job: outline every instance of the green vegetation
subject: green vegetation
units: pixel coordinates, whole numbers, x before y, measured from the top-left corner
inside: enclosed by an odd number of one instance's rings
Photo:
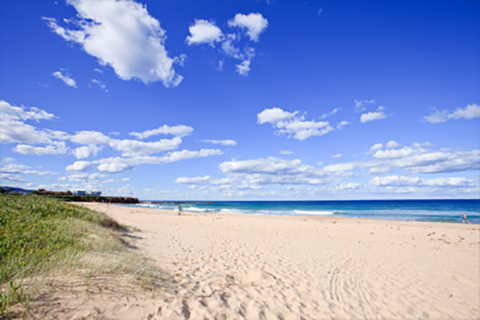
[[[148,268],[150,264],[128,247],[122,238],[121,227],[118,223],[105,215],[79,206],[44,197],[3,195],[0,199],[0,318],[11,304],[28,302],[33,282],[38,283],[40,279],[51,279],[58,275],[81,275],[86,279],[91,279],[100,274],[113,274],[121,276],[129,276],[143,286],[150,289],[159,279],[158,269]]]

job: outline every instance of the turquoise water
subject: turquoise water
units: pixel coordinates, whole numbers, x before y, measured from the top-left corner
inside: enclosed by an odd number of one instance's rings
[[[189,212],[204,212],[238,213],[258,215],[293,216],[320,216],[362,218],[385,220],[420,221],[448,222],[463,223],[463,212],[467,214],[469,221],[473,224],[480,224],[480,200],[364,200],[362,201],[216,201],[212,204],[200,204],[188,203],[182,204],[183,210]],[[175,204],[138,204],[138,206],[173,210]]]

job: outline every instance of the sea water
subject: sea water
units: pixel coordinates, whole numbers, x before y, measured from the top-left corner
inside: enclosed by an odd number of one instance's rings
[[[449,222],[463,223],[463,213],[465,213],[472,224],[480,224],[480,199],[472,200],[366,200],[344,201],[215,201],[207,204],[203,203],[187,202],[181,204],[183,211],[210,213],[218,212],[223,213],[236,213],[258,215],[291,216],[321,216],[338,217],[361,218],[387,220],[416,221]],[[173,210],[177,204],[152,203],[146,204],[141,203],[135,206]]]

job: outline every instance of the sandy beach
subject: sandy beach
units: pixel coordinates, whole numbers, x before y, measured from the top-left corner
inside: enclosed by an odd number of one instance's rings
[[[130,242],[169,274],[170,288],[152,298],[142,294],[126,297],[118,289],[115,294],[99,293],[95,296],[80,296],[58,299],[59,305],[70,305],[52,311],[59,318],[95,317],[114,319],[480,319],[480,229],[478,225],[469,225],[442,223],[406,222],[304,217],[272,217],[245,215],[187,213],[178,216],[172,211],[136,208],[90,203],[83,205],[95,210],[104,212],[121,223],[135,228]]]

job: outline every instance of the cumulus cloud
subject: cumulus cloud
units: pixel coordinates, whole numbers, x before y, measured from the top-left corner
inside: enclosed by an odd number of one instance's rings
[[[12,175],[21,174],[30,174],[43,176],[44,175],[54,175],[58,173],[56,173],[48,171],[41,171],[32,169],[30,166],[19,164],[12,162],[5,163],[5,161],[0,168],[0,172],[2,175],[2,179],[4,178],[5,174],[10,174],[12,178],[14,176]]]
[[[92,145],[96,145],[107,144],[110,142],[111,138],[98,131],[79,131],[81,132],[76,132],[75,135],[71,136],[70,139],[71,141],[79,144]]]
[[[205,157],[224,154],[221,150],[215,149],[202,149],[199,151],[184,150],[171,152],[165,155],[161,156],[137,155],[129,157],[115,157],[100,159],[94,163],[100,163],[97,169],[103,172],[108,172],[112,173],[132,170],[134,165],[147,164],[163,164],[181,161],[189,159]]]
[[[260,34],[266,29],[268,25],[268,21],[259,13],[250,13],[249,15],[239,14],[236,14],[234,18],[228,21],[228,25],[231,27],[238,27],[246,31],[247,34],[252,41],[257,42]]]
[[[97,58],[101,65],[108,65],[112,67],[121,80],[139,79],[146,84],[157,81],[161,81],[165,87],[175,87],[181,82],[182,76],[178,75],[173,68],[174,58],[170,58],[165,48],[166,32],[160,26],[160,22],[148,14],[145,6],[134,1],[118,0],[103,0],[99,1],[77,0],[67,0],[77,11],[77,20],[65,20],[77,29],[60,26],[54,18],[44,18],[51,30],[66,40],[79,44],[85,52]]]
[[[248,76],[249,73],[251,69],[250,68],[250,60],[245,60],[241,63],[236,65],[237,71],[240,75],[245,77]]]
[[[268,185],[280,185],[285,186],[298,185],[319,186],[324,185],[336,179],[341,179],[345,177],[350,177],[354,175],[340,171],[334,171],[328,172],[322,169],[313,167],[302,163],[300,159],[290,160],[286,160],[273,157],[264,158],[238,161],[234,160],[221,163],[219,166],[220,171],[229,177],[221,179],[211,179],[210,176],[188,178],[184,177],[178,178],[176,182],[179,183],[190,184],[193,189],[200,190],[197,185],[202,185],[204,190],[219,191],[228,193],[243,190],[248,193],[248,190],[261,189]]]
[[[207,44],[214,48],[216,43],[220,43],[219,52],[242,62],[236,64],[236,72],[240,75],[246,77],[251,70],[251,63],[255,55],[255,49],[248,45],[244,47],[243,51],[236,46],[242,37],[242,33],[223,33],[213,22],[206,20],[196,19],[193,25],[189,29],[190,34],[185,40],[188,45],[197,44],[195,45]],[[265,30],[269,22],[259,13],[252,13],[248,15],[238,14],[232,19],[228,23],[230,27],[240,28],[240,30],[245,31],[251,41],[258,42],[259,34]],[[220,60],[217,70],[223,70],[224,60]]]
[[[374,145],[370,148],[371,151],[375,151],[383,148],[383,144],[379,143],[378,143]]]
[[[339,158],[343,155],[340,153],[338,154],[333,155],[330,157],[335,158]]]
[[[262,124],[267,122],[273,124],[275,124],[281,121],[292,118],[297,114],[298,114],[298,111],[291,113],[275,107],[276,108],[266,109],[264,110],[258,114],[257,115],[257,120],[258,124]]]
[[[89,157],[93,155],[94,156],[98,155],[97,154],[102,148],[95,145],[88,145],[86,146],[79,147],[71,151],[71,153],[78,159],[84,159]]]
[[[389,149],[396,148],[400,146],[401,145],[396,142],[397,141],[392,140],[390,141],[386,144],[386,148]]]
[[[475,180],[469,179],[462,177],[444,177],[433,179],[424,179],[417,177],[410,177],[394,175],[392,176],[380,177],[376,177],[371,180],[370,184],[378,186],[416,186],[439,187],[470,187],[475,185]]]
[[[434,112],[429,115],[424,117],[426,121],[432,124],[444,122],[451,119],[467,119],[467,120],[475,118],[480,118],[480,106],[476,104],[470,104],[463,108],[457,108],[454,112],[449,112],[446,110],[440,111],[435,109]]]
[[[182,140],[180,137],[176,137],[172,139],[163,139],[158,141],[150,142],[146,142],[134,140],[122,140],[110,139],[109,145],[116,150],[122,153],[122,156],[129,157],[127,156],[141,155],[145,155],[157,153],[175,149],[181,144]]]
[[[219,144],[225,146],[234,146],[238,143],[236,141],[232,140],[202,140],[202,142],[217,144]]]
[[[360,120],[363,124],[364,123],[372,121],[379,120],[386,118],[388,116],[383,112],[384,108],[383,107],[379,107],[376,112],[371,112],[365,113],[361,115]]]
[[[71,165],[67,166],[66,169],[68,171],[86,171],[90,169],[91,167],[91,163],[87,161],[76,161]]]
[[[219,185],[232,183],[235,180],[226,178],[222,179],[213,179],[209,177],[211,176],[206,176],[204,177],[195,177],[191,178],[187,177],[180,177],[176,179],[175,183],[189,184],[196,185]]]
[[[473,170],[480,170],[480,150],[450,152],[446,151],[437,151],[421,148],[416,148],[404,147],[400,149],[378,150],[372,156],[377,159],[357,163],[361,168],[368,169],[370,174],[380,174],[390,172],[396,168],[402,168],[414,173],[448,173]]]
[[[190,36],[187,36],[186,41],[188,45],[197,44],[195,45],[202,44],[208,44],[214,47],[214,42],[221,42],[224,37],[222,31],[216,26],[214,22],[209,21],[200,19],[199,20],[195,19],[195,23],[189,27]]]
[[[101,178],[106,176],[99,173],[94,173],[90,174],[86,173],[77,173],[75,174],[71,174],[67,176],[63,177],[60,177],[59,180],[87,183],[96,183]]]
[[[297,116],[298,111],[291,113],[278,108],[273,108],[269,109],[265,109],[257,115],[257,124],[270,123],[275,128],[277,129],[276,134],[285,134],[298,140],[304,140],[313,136],[320,136],[334,130],[329,124],[329,122],[321,121],[322,122],[310,121],[306,121],[304,116]]]
[[[56,155],[63,154],[67,153],[68,147],[66,147],[66,143],[62,141],[60,142],[54,142],[50,145],[48,145],[44,147],[35,147],[30,145],[26,145],[20,144],[13,148],[13,151],[23,154],[30,155]]]
[[[102,172],[113,173],[118,173],[133,170],[132,166],[126,163],[102,163],[97,167],[98,171]]]
[[[53,76],[61,80],[68,86],[77,88],[76,83],[76,82],[71,76],[71,74],[70,74],[64,70],[60,70],[62,71],[57,71],[53,73]]]
[[[339,172],[350,171],[354,169],[357,165],[356,163],[352,162],[348,163],[340,163],[327,166],[326,166],[322,169],[327,172]]]
[[[129,134],[139,139],[145,139],[151,136],[161,134],[170,134],[175,136],[182,137],[189,135],[193,130],[193,128],[188,126],[182,125],[173,126],[171,127],[167,125],[164,125],[156,129],[150,130],[148,130],[140,133],[134,132],[130,132]]]
[[[0,100],[0,143],[27,143],[31,144],[50,143],[53,141],[49,138],[57,132],[50,132],[43,130],[39,130],[35,127],[24,122],[28,120],[33,120],[37,122],[40,120],[50,120],[56,117],[55,116],[43,110],[33,107],[28,110],[23,107],[12,106],[7,101]]]

